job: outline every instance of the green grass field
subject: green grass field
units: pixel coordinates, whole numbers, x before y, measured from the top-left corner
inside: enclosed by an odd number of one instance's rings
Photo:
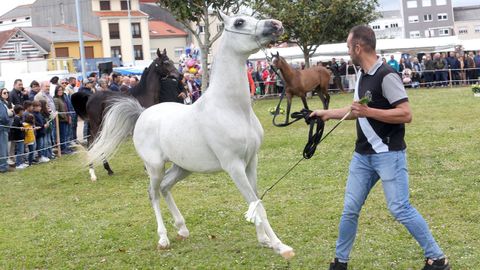
[[[82,154],[75,154],[21,171],[0,175],[0,269],[327,269],[328,263],[333,257],[339,219],[342,208],[344,187],[355,138],[355,125],[352,120],[341,124],[321,145],[312,159],[304,161],[263,199],[272,226],[282,241],[295,249],[296,255],[289,263],[272,251],[258,246],[254,226],[246,222],[243,216],[248,207],[233,183],[225,173],[211,174],[194,174],[173,188],[173,194],[179,208],[185,217],[191,236],[187,241],[175,240],[176,233],[171,216],[162,200],[161,206],[171,242],[171,250],[157,251],[156,223],[147,194],[148,179],[130,141],[125,144],[110,163],[116,174],[109,178],[101,167],[97,169],[98,182],[92,184],[86,169],[82,167]],[[459,89],[409,90],[409,95],[414,114],[413,122],[406,127],[410,176],[411,203],[423,214],[438,242],[450,259],[454,269],[480,269],[480,98],[474,98],[468,87]],[[358,233],[348,269],[420,269],[423,265],[423,252],[403,226],[395,221],[387,210],[381,187],[379,183],[371,193],[361,213]],[[261,100],[254,103],[254,108],[265,130],[264,142],[259,154],[259,194],[267,188],[301,157],[308,130],[303,121],[286,128],[273,127],[268,109],[276,105],[277,100]],[[331,108],[348,105],[352,99],[352,94],[332,95]],[[310,107],[321,107],[317,97],[309,100]],[[326,124],[327,131],[336,123],[331,121]],[[297,110],[301,102],[296,98],[295,103]]]

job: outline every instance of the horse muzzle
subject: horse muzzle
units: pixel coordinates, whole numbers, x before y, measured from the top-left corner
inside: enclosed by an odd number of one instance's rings
[[[284,33],[284,28],[281,21],[275,20],[276,19],[272,19],[265,22],[265,26],[263,32],[262,31],[262,36],[266,37],[270,37],[274,39],[275,40],[279,37]]]

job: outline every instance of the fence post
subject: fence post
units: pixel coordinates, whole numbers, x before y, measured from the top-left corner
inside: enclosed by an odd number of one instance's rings
[[[449,83],[451,89],[453,87],[452,78],[452,71],[450,68],[448,72],[449,72]]]
[[[60,157],[61,157],[61,152],[60,137],[60,133],[59,129],[60,129],[58,113],[55,118],[56,128],[56,136],[57,152],[57,156]]]

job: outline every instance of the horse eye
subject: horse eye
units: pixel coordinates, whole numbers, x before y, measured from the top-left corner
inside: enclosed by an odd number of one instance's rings
[[[245,21],[246,20],[241,19],[237,19],[234,23],[235,28],[236,27],[239,27],[243,25]]]

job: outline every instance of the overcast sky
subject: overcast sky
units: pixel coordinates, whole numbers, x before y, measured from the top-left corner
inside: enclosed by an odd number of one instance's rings
[[[0,11],[0,15],[2,15],[8,11],[19,5],[32,3],[36,0],[1,0]],[[399,9],[401,0],[379,0],[380,8],[380,9],[385,10],[390,10]],[[478,0],[452,0],[453,5],[454,7],[458,6],[473,5],[480,5],[480,1]]]
[[[400,1],[402,0],[379,0],[380,8],[380,9],[385,10],[396,10],[400,9]],[[454,7],[461,6],[476,5],[480,5],[480,1],[478,0],[452,0],[452,3]]]

